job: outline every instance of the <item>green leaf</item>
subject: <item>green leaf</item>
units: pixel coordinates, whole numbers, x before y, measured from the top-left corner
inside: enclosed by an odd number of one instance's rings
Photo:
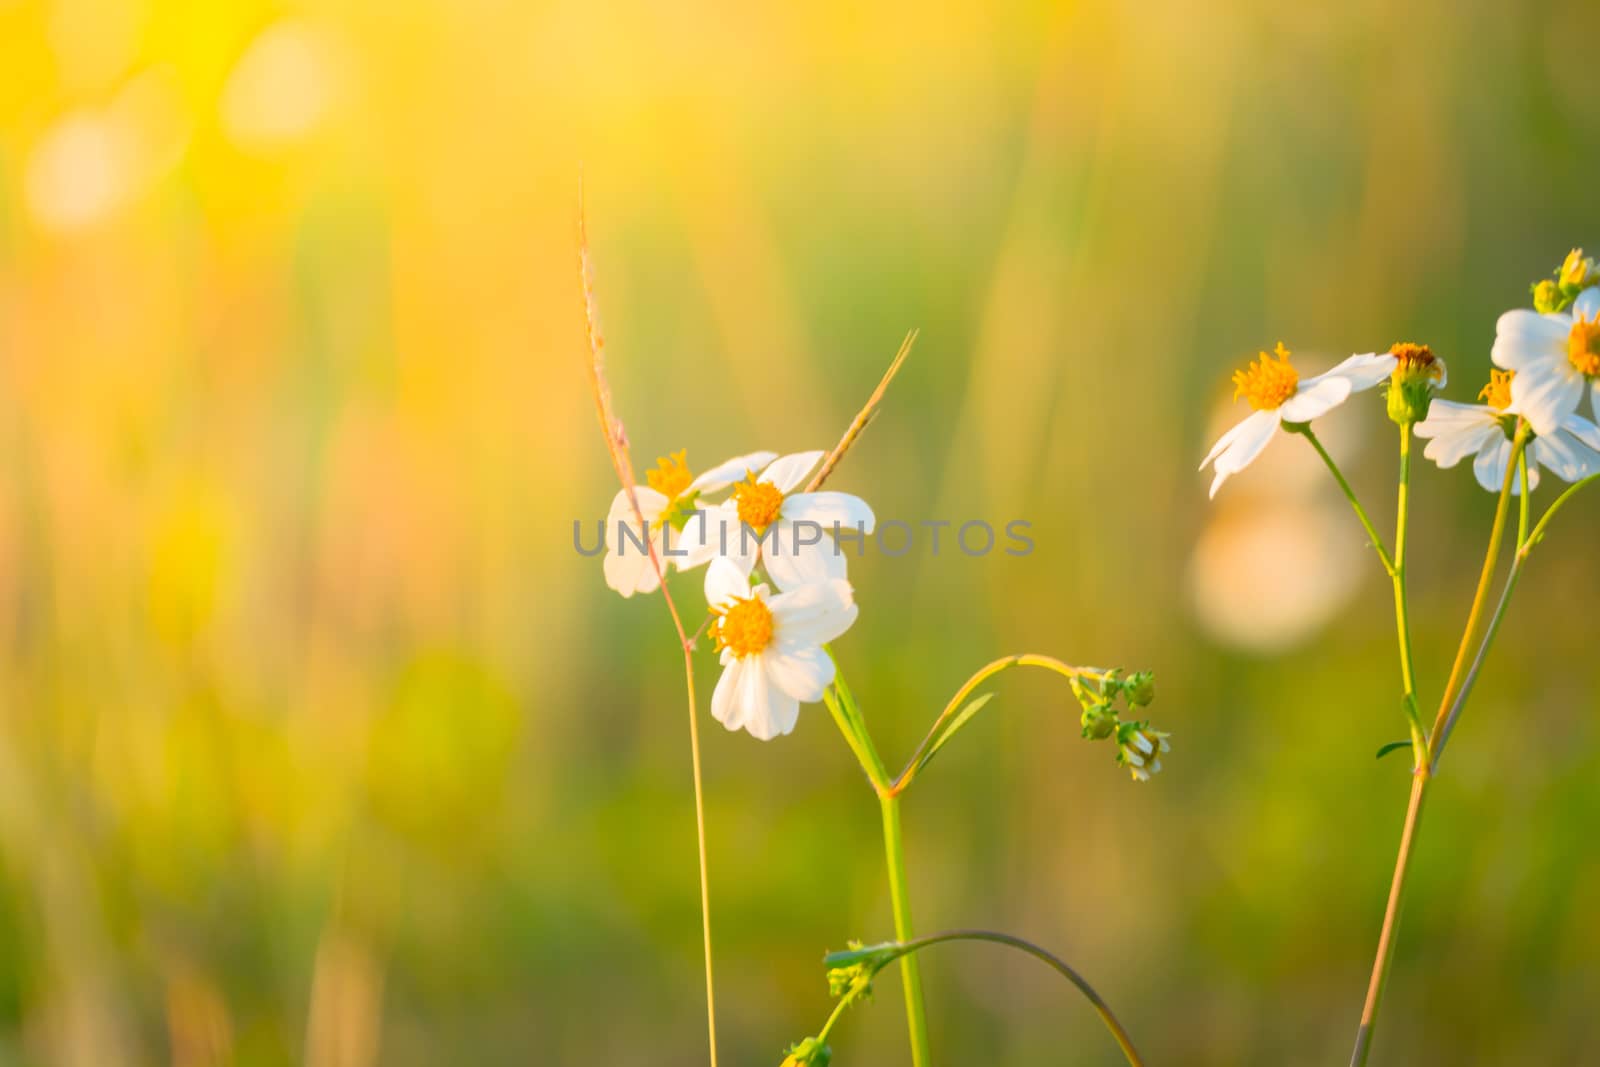
[[[991,700],[994,695],[992,692],[982,694],[969,701],[950,721],[946,728],[930,746],[917,765],[918,772],[929,763],[933,757],[955,733],[961,729],[969,720]]]
[[[1412,742],[1409,740],[1401,740],[1387,743],[1380,747],[1377,752],[1375,758],[1380,759],[1394,751],[1401,749],[1408,749],[1412,747]]]

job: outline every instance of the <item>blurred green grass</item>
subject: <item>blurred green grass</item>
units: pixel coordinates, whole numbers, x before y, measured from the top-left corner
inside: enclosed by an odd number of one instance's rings
[[[1371,753],[1400,735],[1386,589],[1327,484],[1286,493],[1289,526],[1357,549],[1318,600],[1297,580],[1322,549],[1242,542],[1200,583],[1197,541],[1234,545],[1299,468],[1252,469],[1209,506],[1198,473],[1235,365],[1282,337],[1309,367],[1407,338],[1433,343],[1464,400],[1486,374],[1494,320],[1575,243],[1599,240],[1600,117],[1583,74],[1599,16],[1592,5],[1357,5],[1317,12],[1256,3],[1021,5],[931,13],[916,5],[592,10],[586,4],[137,6],[123,39],[114,2],[0,4],[0,309],[0,1063],[693,1063],[703,1042],[692,813],[678,661],[659,603],[617,600],[571,547],[571,521],[602,516],[614,488],[585,393],[571,225],[582,163],[618,403],[639,460],[682,447],[702,463],[742,450],[827,447],[912,325],[922,336],[884,411],[836,477],[887,517],[1029,519],[1039,549],[1027,558],[871,557],[852,568],[863,617],[837,649],[889,763],[898,763],[969,671],[1011,650],[1158,670],[1157,717],[1177,749],[1158,780],[1137,788],[1077,735],[1071,697],[1045,679],[1016,676],[907,799],[907,842],[918,925],[1002,927],[1059,951],[1104,991],[1153,1063],[1321,1063],[1343,1054],[1354,1026],[1402,814],[1406,769]],[[1599,867],[1586,833],[1600,796],[1586,592],[1597,587],[1592,500],[1573,507],[1528,576],[1431,806],[1378,1050],[1382,1062],[1579,1062],[1596,1054],[1588,1010],[1600,992]],[[890,930],[872,798],[820,707],[768,746],[704,725],[724,1060],[769,1063],[826,1014],[822,951]],[[1042,967],[979,946],[926,957],[933,1039],[944,1063],[1115,1062],[1091,1013]],[[1421,685],[1435,695],[1453,652],[1492,506],[1466,472],[1418,475],[1413,578]],[[836,1062],[903,1063],[903,1021],[891,980],[838,1031]],[[1350,470],[1373,510],[1389,515],[1392,436],[1375,408],[1342,413]],[[236,75],[263,32],[287,26],[313,58],[265,65],[264,88]],[[1305,603],[1295,626],[1219,631],[1201,589],[1246,621]],[[147,71],[168,72],[159,108],[117,108]],[[74,115],[100,133],[60,140]]]

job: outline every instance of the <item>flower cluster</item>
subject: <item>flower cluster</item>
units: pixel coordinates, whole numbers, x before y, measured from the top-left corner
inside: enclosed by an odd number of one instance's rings
[[[1101,676],[1093,686],[1078,682],[1074,684],[1074,691],[1082,707],[1081,722],[1083,738],[1091,740],[1114,739],[1117,746],[1116,764],[1127,769],[1135,781],[1146,781],[1161,770],[1160,755],[1171,751],[1168,733],[1153,729],[1148,721],[1125,718],[1152,702],[1155,694],[1153,674],[1148,671],[1135,672],[1124,678],[1118,669]],[[1118,710],[1119,700],[1124,708]]]
[[[1506,481],[1520,425],[1529,461],[1528,490],[1537,487],[1541,467],[1572,483],[1600,470],[1600,427],[1578,412],[1587,392],[1592,413],[1600,417],[1600,276],[1593,261],[1575,249],[1551,278],[1533,286],[1536,308],[1511,310],[1500,317],[1490,357],[1496,368],[1478,395],[1479,403],[1461,403],[1436,397],[1449,381],[1446,366],[1426,345],[1399,343],[1386,352],[1351,356],[1323,374],[1301,379],[1283,343],[1234,374],[1235,399],[1245,399],[1254,411],[1219,439],[1200,466],[1213,465],[1212,497],[1227,479],[1255,461],[1279,428],[1296,434],[1355,394],[1386,383],[1389,418],[1429,442],[1423,454],[1445,469],[1472,455],[1478,483],[1496,493]],[[1513,492],[1523,492],[1521,475],[1513,472]]]
[[[663,459],[632,492],[649,529],[641,532],[627,489],[617,494],[607,523],[606,583],[624,596],[656,589],[656,564],[684,570],[706,565],[704,589],[712,620],[708,631],[724,669],[712,697],[712,714],[730,730],[744,730],[763,741],[793,731],[801,704],[819,701],[834,678],[834,663],[823,647],[848,629],[858,615],[843,553],[832,536],[804,539],[794,524],[806,522],[811,530],[844,529],[871,534],[875,519],[863,500],[847,493],[798,491],[825,454],[819,450],[778,457],[772,452],[756,452],[730,460],[694,478],[681,451]],[[713,503],[704,498],[731,487],[728,497]]]

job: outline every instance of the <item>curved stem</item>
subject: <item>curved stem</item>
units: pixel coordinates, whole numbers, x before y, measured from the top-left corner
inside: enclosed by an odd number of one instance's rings
[[[907,941],[903,939],[897,944],[875,946],[865,949],[829,954],[825,961],[831,965],[839,959],[859,958],[862,953],[875,954],[879,960],[878,969],[895,959],[906,960],[918,951],[937,944],[963,941],[993,943],[1017,949],[1045,963],[1072,983],[1090,1003],[1132,1067],[1143,1067],[1143,1062],[1133,1045],[1131,1038],[1107,1003],[1084,977],[1066,962],[1047,950],[1022,938],[993,931],[965,929],[942,932]],[[841,1005],[853,1000],[868,988],[868,983],[860,983],[841,1000]],[[837,1006],[818,1037],[823,1040],[841,1011]]]
[[[1483,565],[1458,650],[1445,686],[1433,727],[1429,734],[1432,739],[1439,739],[1467,662],[1467,658],[1487,596],[1489,586],[1495,571],[1502,543],[1505,524],[1509,509],[1513,472],[1519,463],[1526,444],[1527,424],[1519,418],[1513,439],[1513,461],[1509,463],[1500,492]],[[1440,745],[1430,742],[1430,761],[1437,766]]]
[[[896,938],[902,942],[909,941],[913,935],[906,881],[904,852],[899,813],[899,797],[884,792],[880,797],[884,841],[889,874],[891,901]],[[924,999],[919,964],[910,952],[900,956],[900,962],[913,1064],[917,1067],[926,1067],[930,1060]]]
[[[950,719],[958,713],[978,686],[991,677],[1013,666],[1026,666],[1045,669],[1063,676],[1076,685],[1081,677],[1102,678],[1108,673],[1094,668],[1077,667],[1055,658],[1038,654],[1025,653],[1006,656],[991,662],[978,670],[957,690],[933,724],[898,777],[888,786],[890,795],[897,795],[906,789],[925,761],[931,749],[939,739],[940,732]]]
[[[1377,552],[1386,571],[1392,575],[1394,571],[1394,564],[1374,526],[1352,488],[1332,458],[1308,424],[1304,424],[1297,432],[1301,434],[1310,442],[1332,474],[1357,515],[1369,538],[1371,545]]]

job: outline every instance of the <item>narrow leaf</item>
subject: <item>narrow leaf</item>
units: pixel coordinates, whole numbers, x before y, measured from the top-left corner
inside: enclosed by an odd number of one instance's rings
[[[1410,740],[1403,740],[1388,743],[1380,747],[1376,754],[1376,758],[1380,759],[1394,751],[1401,749],[1408,749],[1413,745]]]

